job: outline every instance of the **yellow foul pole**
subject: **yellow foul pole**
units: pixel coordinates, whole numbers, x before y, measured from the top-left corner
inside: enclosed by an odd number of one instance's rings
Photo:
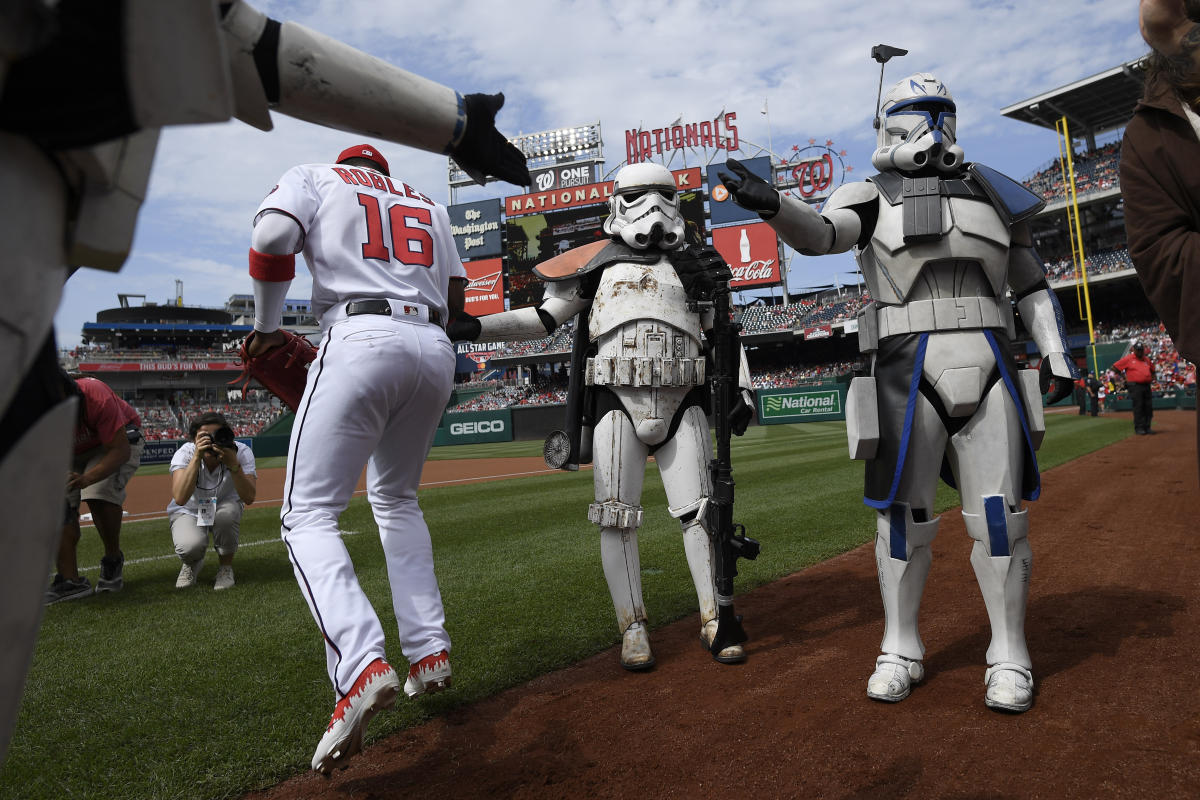
[[[1067,170],[1064,174],[1068,179],[1067,186],[1069,191],[1068,204],[1068,231],[1069,235],[1073,232],[1072,250],[1081,284],[1089,336],[1089,348],[1093,372],[1099,377],[1098,362],[1096,354],[1096,346],[1085,257],[1082,236],[1082,222],[1077,201],[1075,176],[1073,166],[1073,151],[1067,118],[1063,116],[1056,124],[1056,129],[1061,137],[1060,146],[1065,146],[1065,157]]]

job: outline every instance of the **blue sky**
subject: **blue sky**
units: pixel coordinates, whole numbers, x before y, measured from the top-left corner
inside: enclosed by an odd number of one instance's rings
[[[910,50],[887,65],[885,86],[913,72],[931,71],[946,83],[958,105],[958,139],[968,158],[1022,179],[1047,163],[1057,152],[1053,133],[1003,118],[1001,108],[1140,56],[1147,50],[1137,31],[1137,0],[913,0],[709,2],[598,2],[462,0],[415,3],[386,0],[316,0],[252,4],[278,19],[294,21],[344,41],[396,65],[467,93],[504,91],[507,101],[497,125],[508,136],[600,121],[608,171],[625,159],[625,130],[710,119],[723,110],[736,112],[741,137],[784,154],[793,146],[832,140],[852,167],[851,180],[872,174],[873,114],[880,69],[869,55],[872,45],[885,43]],[[130,256],[120,273],[80,270],[68,281],[55,323],[60,346],[72,346],[99,310],[115,307],[120,293],[145,295],[150,302],[171,303],[180,279],[185,304],[220,307],[230,295],[252,291],[246,265],[252,213],[280,175],[294,164],[327,161],[362,138],[274,114],[275,130],[263,133],[239,122],[164,130]],[[441,202],[448,202],[446,158],[378,141],[394,173]],[[855,280],[853,258],[847,255],[790,259],[791,289]],[[514,186],[496,183],[459,192],[459,202],[519,193]],[[289,297],[306,297],[311,282],[300,260]]]

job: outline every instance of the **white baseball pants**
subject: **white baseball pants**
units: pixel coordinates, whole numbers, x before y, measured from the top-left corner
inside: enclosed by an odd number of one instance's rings
[[[325,641],[329,676],[339,699],[349,690],[357,676],[373,659],[385,657],[383,629],[377,615],[360,586],[337,525],[366,463],[369,500],[379,529],[403,654],[410,663],[450,647],[442,602],[434,570],[430,535],[416,497],[422,468],[452,386],[455,356],[451,344],[439,326],[376,315],[357,315],[330,327],[310,369],[291,435],[281,515],[282,534],[298,583]]]

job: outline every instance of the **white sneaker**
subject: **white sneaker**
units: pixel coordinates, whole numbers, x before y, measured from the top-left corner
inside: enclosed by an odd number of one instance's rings
[[[652,668],[655,664],[655,660],[651,650],[647,631],[644,622],[635,622],[624,632],[620,657],[620,663],[623,668],[633,671],[646,670]]]
[[[347,758],[361,751],[363,734],[367,725],[376,712],[393,706],[400,689],[399,679],[393,668],[382,659],[378,657],[358,677],[348,693],[337,703],[326,731],[319,743],[312,759],[312,769],[326,775],[336,767],[344,767]]]
[[[1032,706],[1034,684],[1032,673],[1027,669],[1014,663],[999,663],[989,667],[985,674],[985,683],[986,687],[985,702],[988,707],[1018,713],[1026,711]]]
[[[898,702],[910,695],[912,684],[922,681],[924,674],[922,662],[906,659],[897,655],[885,653],[877,658],[875,671],[868,680],[867,694],[870,698],[887,702]]]
[[[175,585],[177,589],[190,588],[196,584],[203,562],[201,561],[194,564],[183,562]]]
[[[233,571],[231,565],[220,565],[216,574],[214,585],[214,590],[222,590],[232,588],[235,584]]]
[[[721,663],[738,663],[746,660],[746,656],[743,646],[738,643],[724,648],[714,655],[714,659]],[[705,649],[711,652],[711,646],[719,626],[718,620],[712,619],[703,625],[700,636],[701,642]]]

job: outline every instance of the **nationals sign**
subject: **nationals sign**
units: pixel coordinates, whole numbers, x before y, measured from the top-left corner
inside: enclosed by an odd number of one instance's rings
[[[504,311],[504,290],[502,278],[502,259],[496,258],[464,262],[463,265],[467,272],[468,282],[465,291],[465,311],[474,316],[482,316]]]
[[[730,285],[735,289],[779,283],[780,278],[778,248],[776,232],[765,222],[745,224],[714,229],[712,233],[713,245],[731,268],[733,275]]]

